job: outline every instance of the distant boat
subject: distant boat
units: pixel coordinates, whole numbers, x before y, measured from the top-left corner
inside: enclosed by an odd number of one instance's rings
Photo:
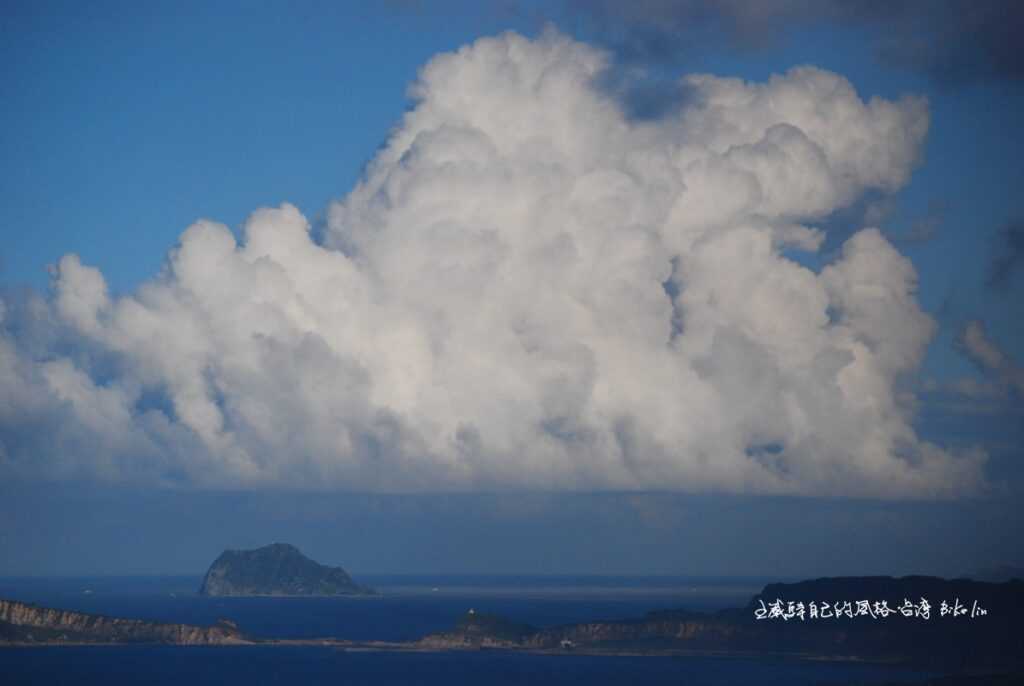
[[[432,592],[436,592],[440,590],[438,587],[434,587],[430,590],[432,590]]]
[[[84,589],[83,592],[85,594],[91,594],[94,592],[90,589]]]

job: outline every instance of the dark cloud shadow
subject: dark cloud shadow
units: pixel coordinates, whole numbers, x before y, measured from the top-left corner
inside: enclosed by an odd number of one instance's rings
[[[990,79],[1018,80],[1024,77],[1024,52],[1017,47],[1024,24],[1024,3],[1005,0],[974,2],[967,0],[902,0],[850,2],[839,0],[763,0],[759,1],[727,0],[712,3],[705,0],[637,0],[627,3],[610,0],[566,0],[563,13],[583,22],[604,43],[626,61],[645,63],[677,62],[707,38],[726,39],[737,49],[757,50],[779,45],[791,30],[817,26],[864,29],[872,35],[877,56],[882,63],[922,72],[941,84],[954,87]]]
[[[992,289],[998,291],[1005,291],[1009,289],[1016,275],[1024,265],[1024,220],[1018,218],[1007,223],[1000,229],[995,240],[986,284]]]

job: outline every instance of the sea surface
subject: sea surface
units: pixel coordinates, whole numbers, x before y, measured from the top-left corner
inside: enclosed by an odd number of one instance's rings
[[[380,590],[380,598],[209,598],[196,595],[201,577],[0,578],[0,597],[100,614],[205,625],[222,618],[234,620],[245,632],[262,637],[299,638],[332,637],[359,640],[408,640],[448,629],[469,609],[496,614],[540,627],[573,622],[638,617],[653,609],[682,608],[705,611],[742,606],[769,580],[648,577],[361,576],[359,580]],[[884,665],[771,658],[659,657],[514,654],[496,651],[423,653],[346,652],[324,647],[234,647],[100,646],[0,648],[0,684],[246,684],[422,684],[427,685],[496,684],[672,684],[703,686],[734,684],[825,685],[915,683],[930,674]]]

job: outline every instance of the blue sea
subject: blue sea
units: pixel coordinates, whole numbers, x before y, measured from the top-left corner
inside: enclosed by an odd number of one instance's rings
[[[106,615],[198,624],[229,618],[253,636],[292,638],[334,637],[358,640],[407,640],[450,628],[469,608],[540,626],[640,616],[650,610],[683,607],[700,611],[745,605],[766,580],[734,579],[567,577],[363,576],[359,580],[378,589],[382,595],[374,598],[209,598],[196,595],[200,577],[0,578],[0,597]],[[516,654],[493,651],[433,653],[346,652],[326,647],[240,647],[98,646],[15,648],[0,649],[0,681],[4,684],[247,684],[422,684],[426,685],[495,684],[681,684],[699,686],[735,684],[824,685],[914,683],[931,675],[892,666],[770,658],[656,657]]]

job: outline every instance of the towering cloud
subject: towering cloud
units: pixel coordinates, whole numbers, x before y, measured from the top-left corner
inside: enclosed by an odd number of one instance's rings
[[[312,485],[381,490],[521,487],[716,490],[773,493],[934,497],[969,493],[983,487],[983,453],[954,454],[920,439],[911,426],[915,399],[897,391],[900,378],[915,372],[935,325],[915,302],[916,271],[875,228],[855,233],[832,264],[817,274],[790,258],[792,251],[816,251],[824,235],[810,225],[873,187],[892,191],[907,182],[928,127],[927,104],[919,98],[862,101],[844,78],[808,66],[758,84],[703,75],[688,76],[686,107],[662,119],[635,121],[599,82],[610,66],[607,54],[550,31],[534,41],[509,33],[433,58],[411,90],[415,103],[350,195],[331,206],[324,241],[313,240],[307,220],[291,205],[256,211],[245,224],[241,244],[223,225],[203,220],[186,229],[162,273],[126,297],[110,298],[101,272],[68,255],[56,266],[52,298],[8,299],[0,344],[0,459],[4,473],[100,475],[207,485]]]

